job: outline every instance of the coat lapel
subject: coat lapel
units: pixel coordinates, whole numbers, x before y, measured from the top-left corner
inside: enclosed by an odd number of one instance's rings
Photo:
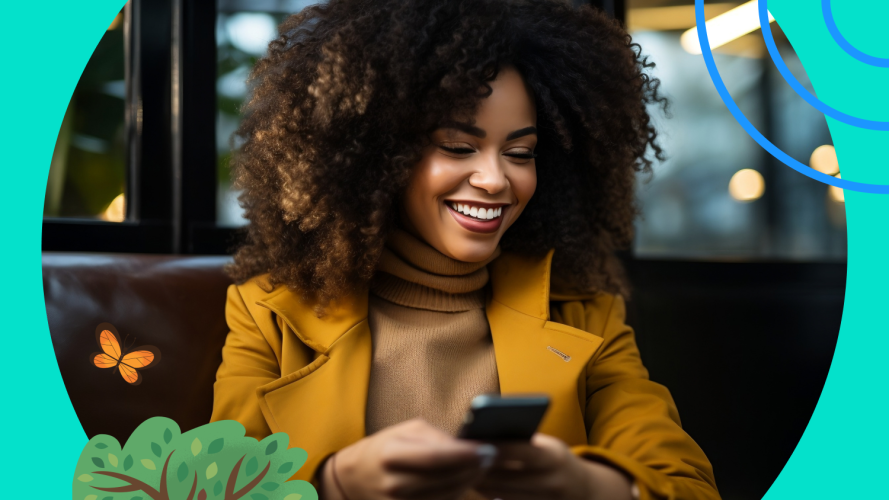
[[[549,321],[549,293],[552,250],[543,259],[504,253],[490,267],[493,292],[486,309],[491,328],[502,394],[531,393],[544,393],[550,396],[550,406],[539,429],[540,432],[556,436],[570,445],[587,444],[587,438],[581,401],[585,401],[586,383],[584,376],[586,366],[604,339],[573,327]]]
[[[370,331],[367,320],[367,296],[365,292],[332,306],[325,317],[320,318],[292,291],[283,286],[282,291],[257,303],[275,312],[304,344],[315,351],[314,360],[307,366],[259,388],[257,393],[262,411],[272,432],[287,432],[293,446],[298,446],[308,452],[307,462],[293,478],[310,480],[309,475],[325,457],[365,436],[365,415],[367,392],[372,355]]]
[[[314,351],[313,362],[257,389],[260,406],[272,432],[287,432],[293,443],[308,452],[308,459],[301,471],[313,472],[323,458],[366,436],[365,415],[372,354],[371,336],[367,319],[367,291],[363,290],[333,305],[324,317],[318,318],[309,305],[287,287],[282,287],[256,303],[278,314],[302,343]],[[544,393],[550,396],[551,403],[539,430],[559,438],[570,445],[585,444],[587,440],[581,403],[585,398],[584,369],[604,339],[590,333],[549,320],[550,269],[553,250],[543,258],[526,257],[505,252],[490,265],[492,292],[488,299],[486,312],[492,333],[501,394]],[[310,480],[299,472],[293,478]]]

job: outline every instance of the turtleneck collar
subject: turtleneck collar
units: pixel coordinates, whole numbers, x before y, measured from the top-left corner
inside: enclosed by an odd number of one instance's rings
[[[404,230],[397,228],[389,235],[378,266],[378,271],[370,285],[371,293],[396,304],[421,309],[450,312],[464,311],[483,307],[485,298],[483,289],[489,278],[487,265],[501,254],[499,245],[490,257],[482,262],[470,263],[457,260],[443,254],[433,247]]]

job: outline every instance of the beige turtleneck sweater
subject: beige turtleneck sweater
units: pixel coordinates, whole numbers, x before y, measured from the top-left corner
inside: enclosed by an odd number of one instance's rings
[[[468,263],[452,259],[405,231],[396,229],[389,237],[370,289],[368,319],[372,337],[373,354],[366,412],[366,430],[368,435],[386,427],[416,417],[421,417],[451,435],[456,435],[472,398],[483,393],[499,393],[499,382],[490,330],[485,313],[485,286],[488,281],[487,264],[499,255],[500,248],[485,262]]]

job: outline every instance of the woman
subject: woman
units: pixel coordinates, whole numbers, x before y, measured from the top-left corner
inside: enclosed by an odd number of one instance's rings
[[[289,17],[250,77],[255,84],[239,134],[244,143],[235,159],[236,182],[248,220],[247,241],[228,270],[237,284],[229,287],[226,315],[230,328],[218,373],[212,420],[238,419],[253,438],[284,431],[309,457],[294,478],[313,481],[324,499],[543,499],[718,498],[708,458],[680,426],[676,408],[667,389],[649,380],[624,315],[625,280],[612,253],[631,242],[635,172],[651,168],[645,150],[661,155],[645,105],[658,101],[657,82],[643,74],[648,65],[619,25],[588,6],[575,9],[560,0],[332,0]],[[479,393],[548,393],[551,405],[532,442],[490,445],[454,438],[470,400]]]

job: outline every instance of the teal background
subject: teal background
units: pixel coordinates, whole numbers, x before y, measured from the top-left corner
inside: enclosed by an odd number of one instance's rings
[[[2,248],[7,285],[0,288],[3,323],[2,398],[0,420],[3,436],[3,468],[10,474],[4,481],[2,498],[71,498],[74,468],[87,438],[72,407],[59,371],[49,333],[43,296],[41,264],[41,229],[46,182],[55,141],[69,100],[89,57],[118,11],[125,4],[125,0],[91,0],[87,2],[50,0],[35,3],[13,0],[0,3],[0,49],[3,53],[0,92],[4,97],[0,119],[3,194],[0,198],[0,213],[4,214],[6,230]],[[97,404],[115,404],[98,398]]]
[[[884,315],[887,299],[885,283],[889,280],[889,264],[886,257],[889,244],[884,218],[889,212],[889,196],[846,191],[848,259],[846,295],[841,329],[831,368],[820,401],[796,450],[765,498],[769,500],[804,498],[886,498],[889,494],[880,478],[886,475],[886,450],[889,445],[889,405],[886,401],[889,342]],[[797,52],[819,98],[830,106],[857,117],[875,120],[889,120],[889,101],[886,97],[889,69],[869,66],[851,57],[836,45],[826,29],[819,0],[770,0],[769,9]],[[889,184],[889,163],[886,149],[889,144],[889,133],[859,129],[828,118],[843,178],[863,182]],[[886,22],[889,18],[889,3],[884,0],[833,0],[831,4],[839,30],[852,45],[865,53],[878,57],[889,57],[889,46],[886,42]]]
[[[67,103],[88,58],[125,0],[93,0],[86,2],[47,0],[36,5],[6,1],[0,9],[0,44],[5,56],[0,88],[7,97],[0,122],[5,191],[0,200],[0,213],[6,214],[8,228],[2,249],[7,265],[7,286],[2,288],[5,352],[2,368],[3,402],[0,417],[5,436],[4,466],[15,475],[5,481],[4,496],[69,498],[76,461],[87,439],[73,410],[58,369],[48,329],[43,298],[40,253],[43,200],[52,151]],[[820,401],[804,435],[787,466],[769,492],[766,499],[886,497],[885,489],[877,479],[884,474],[884,450],[887,446],[885,388],[889,341],[881,315],[885,302],[884,284],[889,280],[889,265],[884,257],[888,242],[882,217],[889,212],[889,196],[845,192],[848,227],[848,273],[845,309],[834,361]],[[884,96],[889,69],[869,67],[846,54],[834,44],[823,23],[819,0],[771,0],[770,9],[799,55],[819,97],[829,105],[862,118],[889,120],[889,100]],[[888,133],[861,130],[828,119],[844,179],[889,185]],[[889,44],[885,43],[885,23],[889,16],[889,3],[884,0],[833,0],[833,10],[842,34],[859,49],[877,57],[889,57]]]

